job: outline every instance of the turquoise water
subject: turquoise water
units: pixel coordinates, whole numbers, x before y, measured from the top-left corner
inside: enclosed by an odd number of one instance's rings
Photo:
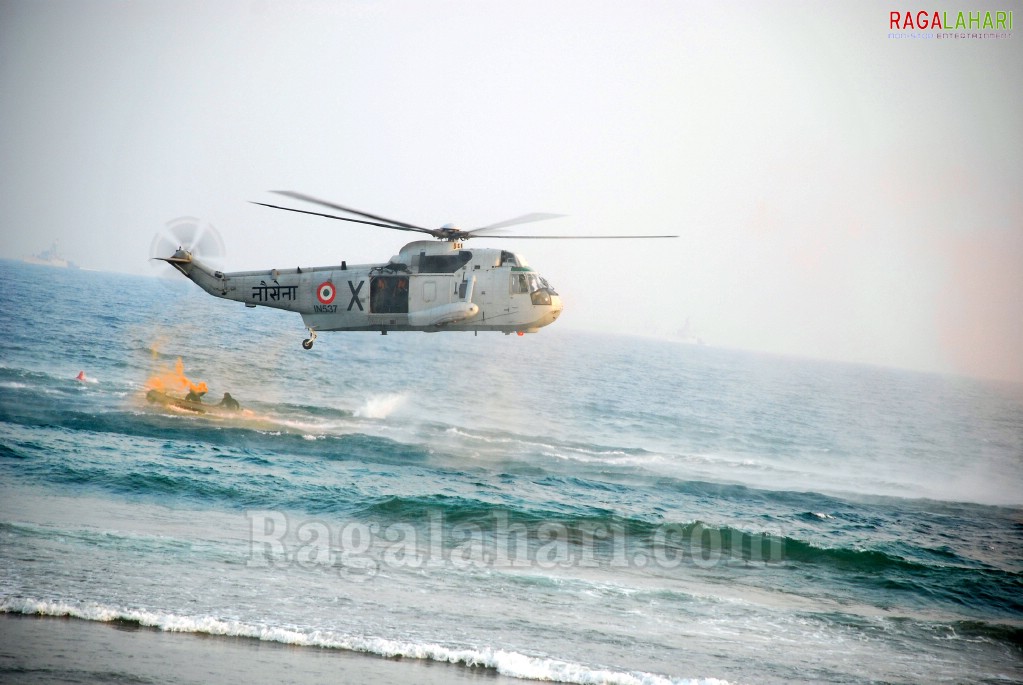
[[[531,336],[325,333],[308,353],[299,316],[214,300],[188,283],[2,263],[0,372],[0,611],[136,622],[175,631],[247,636],[255,639],[483,666],[511,676],[581,683],[760,682],[1006,682],[1023,678],[1023,387],[871,367],[812,361],[572,331],[559,324]],[[241,400],[241,414],[198,415],[145,402],[146,379],[170,370],[180,357],[188,377]]]

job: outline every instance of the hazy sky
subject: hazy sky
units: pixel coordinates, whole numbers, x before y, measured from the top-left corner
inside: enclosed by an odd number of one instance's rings
[[[519,251],[560,290],[567,304],[559,326],[671,335],[687,320],[711,344],[1023,380],[1023,30],[1007,40],[897,40],[889,38],[889,2],[761,2],[733,3],[556,1],[304,2],[25,2],[0,1],[0,200],[4,211],[0,256],[19,258],[58,242],[61,252],[88,268],[149,274],[152,237],[177,217],[191,215],[215,226],[226,244],[226,270],[383,261],[397,253],[407,234],[284,213],[248,204],[249,200],[274,201],[269,189],[293,189],[408,222],[471,228],[530,212],[560,212],[568,217],[523,228],[524,233],[611,234],[680,233],[676,241],[505,241],[488,243]],[[937,11],[1014,9],[1015,24],[1023,24],[1023,5],[960,2],[932,5]]]

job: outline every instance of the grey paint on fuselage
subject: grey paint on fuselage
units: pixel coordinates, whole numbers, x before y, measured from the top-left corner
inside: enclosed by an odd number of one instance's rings
[[[349,265],[224,273],[213,270],[182,250],[167,261],[213,296],[242,302],[249,307],[264,306],[300,313],[306,326],[315,331],[438,331],[443,330],[533,332],[559,318],[563,303],[553,289],[516,256],[498,249],[464,250],[459,243],[416,242],[408,244],[389,264]],[[455,268],[450,272],[424,271],[421,266],[440,264]],[[528,280],[532,291],[516,291],[512,284]]]

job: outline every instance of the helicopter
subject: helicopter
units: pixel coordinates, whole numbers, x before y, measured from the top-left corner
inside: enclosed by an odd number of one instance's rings
[[[212,296],[244,303],[246,307],[270,307],[300,313],[310,336],[301,342],[305,350],[311,349],[319,331],[377,331],[385,335],[391,331],[497,331],[507,334],[533,333],[557,320],[564,306],[556,290],[517,253],[495,248],[467,249],[464,244],[472,238],[507,239],[604,239],[677,238],[673,235],[548,236],[538,235],[523,236],[493,235],[489,232],[516,225],[562,217],[556,214],[534,213],[465,231],[449,224],[439,228],[428,228],[367,213],[293,191],[271,191],[284,196],[350,215],[346,216],[260,202],[252,202],[265,207],[394,230],[424,234],[435,240],[411,241],[386,263],[351,265],[342,260],[341,265],[224,273],[203,262],[196,253],[181,246],[170,257],[159,257]]]

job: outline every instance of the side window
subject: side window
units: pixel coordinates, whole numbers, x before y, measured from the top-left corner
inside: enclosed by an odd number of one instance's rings
[[[511,294],[521,294],[529,292],[529,289],[526,274],[522,273],[511,273]]]
[[[420,273],[453,273],[460,269],[472,259],[472,252],[464,250],[454,254],[432,255],[421,255],[419,259],[419,269]]]

